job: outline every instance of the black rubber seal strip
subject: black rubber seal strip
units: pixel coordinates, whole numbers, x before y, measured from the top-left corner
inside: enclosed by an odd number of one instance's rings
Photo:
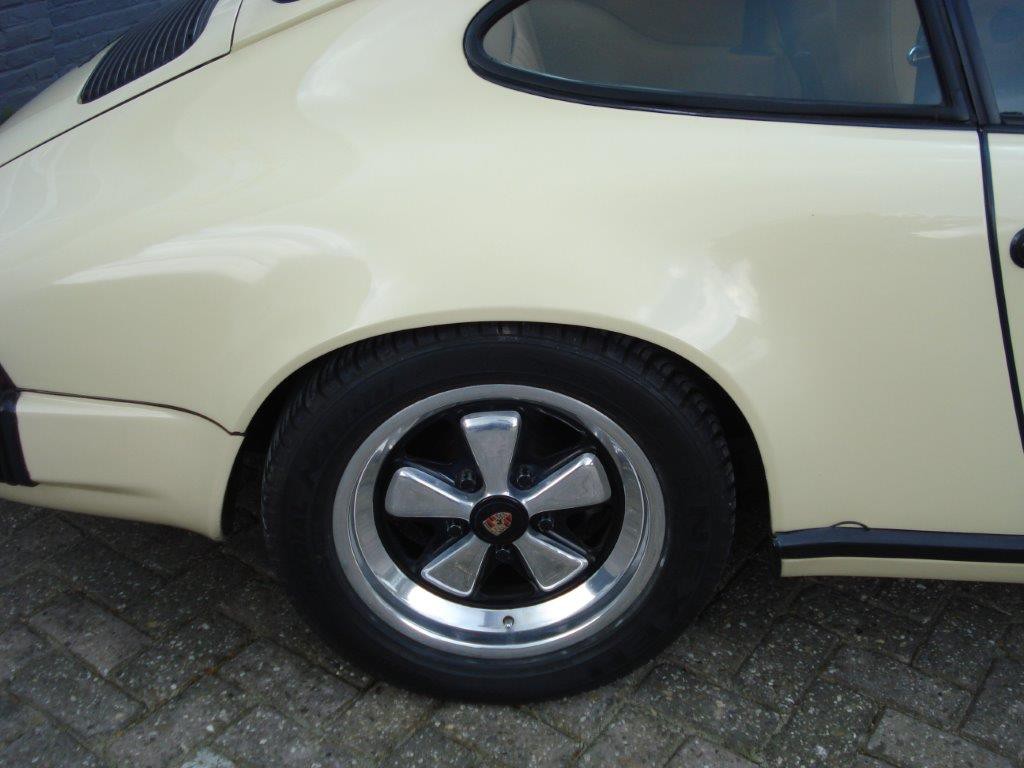
[[[19,486],[36,486],[31,478],[25,461],[17,424],[16,403],[21,393],[12,388],[0,394],[0,483]]]
[[[781,560],[795,560],[813,558],[846,557],[938,560],[969,562],[1024,564],[1024,535],[1010,535],[936,532],[845,527],[828,527],[780,533],[774,537],[775,551]]]

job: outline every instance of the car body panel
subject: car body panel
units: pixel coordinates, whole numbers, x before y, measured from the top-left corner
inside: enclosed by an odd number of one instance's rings
[[[480,0],[353,0],[241,49],[52,141],[0,170],[0,361],[22,389],[163,404],[201,414],[231,433],[241,433],[271,390],[307,362],[360,339],[400,329],[479,320],[555,322],[609,329],[660,344],[703,368],[733,398],[751,425],[765,463],[775,531],[811,528],[852,520],[874,527],[1024,535],[1024,457],[1015,420],[989,260],[978,137],[974,131],[762,121],[622,110],[557,101],[497,86],[474,75],[463,58],[461,37]]]
[[[36,487],[2,486],[2,496],[31,504],[172,525],[216,538],[221,534],[221,514],[227,481],[242,440],[195,414],[135,403],[115,402],[23,392],[17,406],[22,447]]]
[[[302,0],[302,2],[279,2],[275,0],[245,0],[240,9],[235,27],[233,50],[253,43],[296,24],[300,23],[351,0]]]
[[[869,576],[884,578],[899,578],[1024,583],[1024,565],[1017,563],[989,562],[974,562],[905,558],[859,557],[824,557],[802,559],[782,560],[780,574],[784,577],[797,577],[823,575],[856,577]]]
[[[1024,287],[1024,270],[1010,259],[1011,243],[1016,234],[1024,229],[1024,161],[1024,135],[1017,133],[990,133],[988,137],[989,155],[992,172],[993,192],[1000,264],[1005,295],[1012,347],[1015,352],[1015,372],[1019,383],[1024,382]]]
[[[4,123],[0,135],[0,164],[7,162],[46,141],[214,59],[226,55],[231,49],[232,35],[241,0],[221,0],[213,11],[206,27],[193,45],[172,61],[89,103],[80,103],[79,96],[92,71],[107,49],[60,78],[30,101]]]

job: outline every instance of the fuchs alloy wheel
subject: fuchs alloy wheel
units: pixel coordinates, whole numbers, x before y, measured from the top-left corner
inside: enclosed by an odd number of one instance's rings
[[[343,475],[334,504],[334,540],[346,577],[368,606],[389,626],[413,640],[445,652],[476,658],[522,658],[574,644],[616,621],[629,609],[654,572],[664,544],[666,511],[653,469],[639,447],[617,424],[582,402],[550,390],[516,385],[484,385],[452,389],[418,401],[389,418],[360,445]]]
[[[652,346],[611,334],[550,326],[486,325],[404,333],[353,346],[327,361],[294,396],[275,434],[265,473],[263,515],[272,559],[294,602],[325,638],[378,676],[427,693],[464,699],[511,702],[553,697],[602,684],[640,665],[668,643],[705,603],[717,583],[731,542],[734,497],[730,458],[716,415],[682,363]]]

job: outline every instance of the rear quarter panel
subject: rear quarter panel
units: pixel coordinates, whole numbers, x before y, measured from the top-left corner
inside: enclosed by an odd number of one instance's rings
[[[852,519],[876,527],[1022,533],[1023,457],[1014,419],[987,255],[977,141],[974,133],[763,122],[627,111],[558,102],[495,86],[471,73],[460,40],[479,0],[356,0],[244,48],[84,125],[0,169],[0,361],[21,387],[185,407],[239,433],[274,386],[307,361],[360,338],[408,327],[473,320],[535,320],[595,326],[642,337],[677,352],[712,375],[744,410],[764,455],[776,530],[815,527]]]

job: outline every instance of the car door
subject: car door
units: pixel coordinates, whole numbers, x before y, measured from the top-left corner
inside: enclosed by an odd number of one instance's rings
[[[1017,390],[1018,416],[1021,420],[1019,392],[1024,364],[1021,355],[1024,351],[1024,5],[1016,0],[959,0],[956,10],[960,19],[983,128],[981,135],[984,169],[987,176],[990,233],[994,274],[996,279],[1008,356]]]

